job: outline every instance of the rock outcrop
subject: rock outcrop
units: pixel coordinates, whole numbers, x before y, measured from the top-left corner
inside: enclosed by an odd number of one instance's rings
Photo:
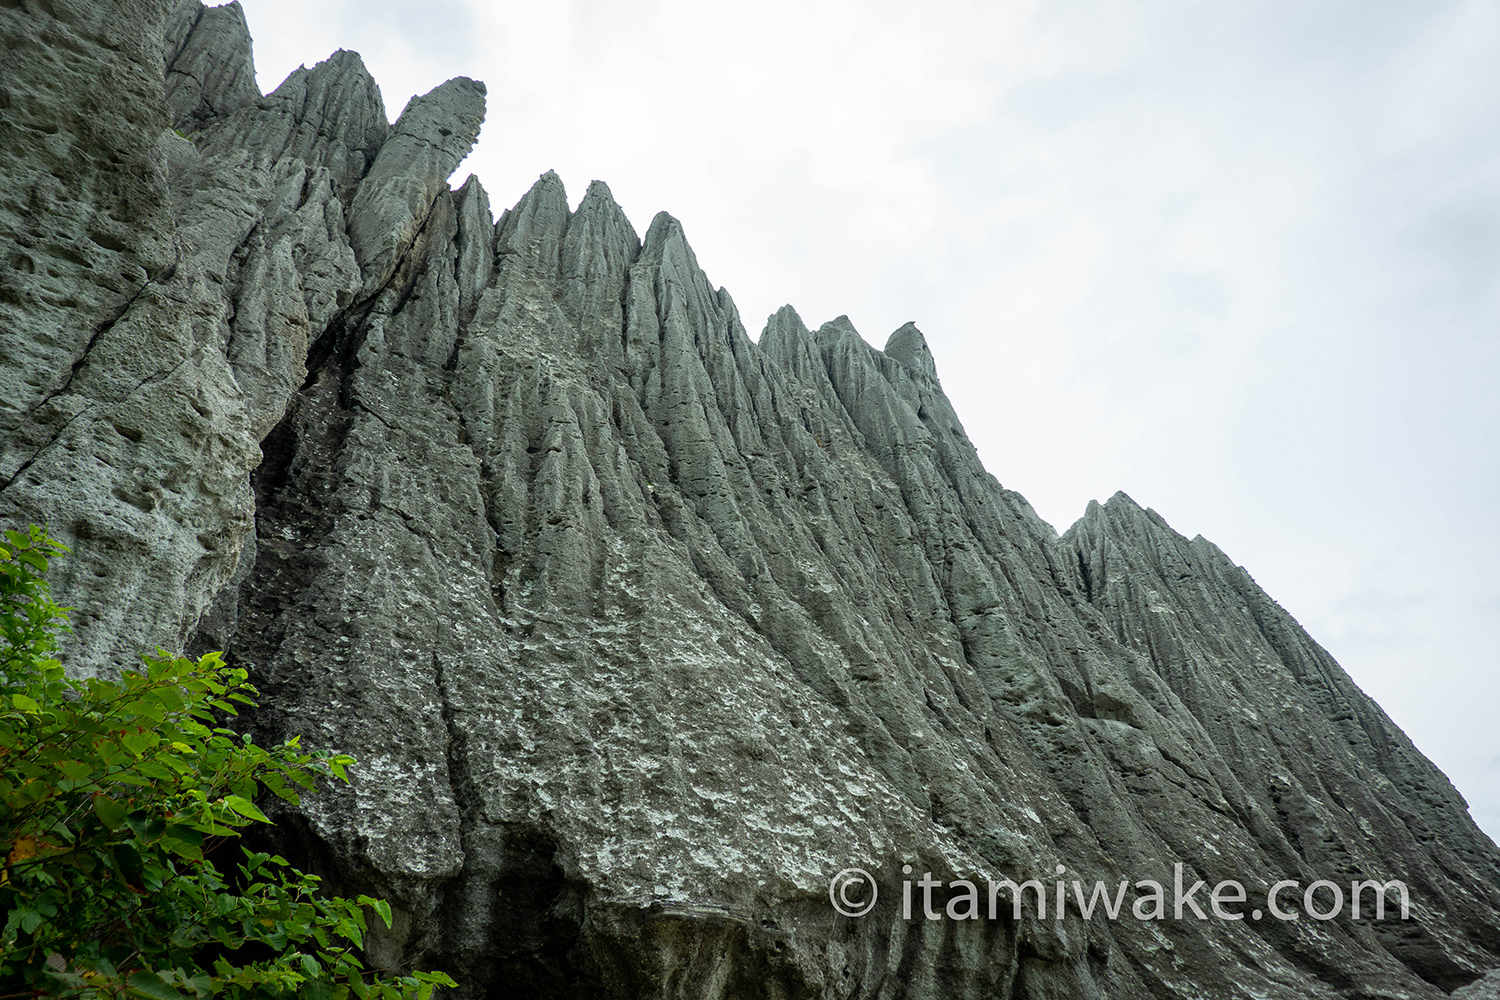
[[[842,317],[811,331],[788,306],[752,342],[729,295],[702,274],[678,221],[662,213],[641,237],[598,181],[571,212],[560,179],[549,173],[496,222],[480,183],[446,184],[481,127],[484,87],[460,78],[412,101],[393,127],[359,56],[342,51],[263,97],[254,89],[249,34],[238,6],[23,1],[0,9],[8,69],[0,109],[0,519],[43,522],[77,550],[57,588],[76,609],[75,663],[106,672],[154,645],[226,649],[265,693],[255,732],[344,749],[360,759],[354,784],[283,818],[284,847],[342,888],[387,893],[398,920],[369,946],[376,962],[437,964],[463,981],[462,996],[717,998],[1439,998],[1500,966],[1500,850],[1474,826],[1458,793],[1312,639],[1219,550],[1117,494],[1060,536],[984,470],[944,394],[923,335],[908,323],[878,352]],[[942,879],[1137,880],[1244,881],[1252,900],[1276,880],[1405,880],[1412,920],[1130,919],[904,919],[901,866]],[[829,877],[845,867],[868,868],[884,891],[872,913],[848,919],[830,907]]]

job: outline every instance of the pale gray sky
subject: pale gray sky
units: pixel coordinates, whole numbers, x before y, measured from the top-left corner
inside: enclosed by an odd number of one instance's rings
[[[1481,826],[1500,839],[1500,525],[1494,501],[1500,464],[1500,0],[1249,0],[1076,0],[1060,2],[562,2],[245,0],[263,91],[341,47],[359,51],[380,84],[393,120],[410,97],[460,73],[488,83],[490,112],[477,149],[455,177],[477,172],[497,208],[514,204],[542,171],[556,169],[576,203],[592,178],[604,179],[640,231],[663,208],[680,218],[710,279],[730,289],[752,334],[786,301],[812,326],[845,312],[876,346],[908,319],[928,334],[944,385],[990,470],[1060,529],[1120,488],[1183,531],[1213,539],[1307,627],[1461,789]]]

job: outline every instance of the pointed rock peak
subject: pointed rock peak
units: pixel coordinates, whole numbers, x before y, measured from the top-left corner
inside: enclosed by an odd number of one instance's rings
[[[683,227],[679,220],[665,212],[659,212],[654,218],[646,234],[641,256],[643,260],[665,262],[668,258],[680,255],[682,264],[690,273],[701,271],[695,253],[687,241]]]
[[[308,72],[333,77],[348,76],[367,80],[378,89],[373,77],[364,63],[361,55],[357,51],[340,48],[324,59],[320,61]],[[298,68],[307,71],[306,66]]]
[[[325,75],[331,78],[348,78],[365,82],[378,94],[379,87],[363,61],[362,56],[355,50],[339,49],[323,60],[317,63],[310,72],[315,75]]]
[[[1232,567],[1243,570],[1244,568],[1235,562],[1216,544],[1206,538],[1201,534],[1197,534],[1190,540],[1189,545],[1211,562],[1217,562],[1222,565]]]
[[[196,0],[187,0],[177,5],[164,26],[163,54],[165,94],[176,128],[193,128],[259,100],[262,95],[255,80],[252,43],[244,13],[238,2],[208,9]]]
[[[191,39],[194,44],[212,46],[225,53],[250,55],[251,38],[243,9],[238,0],[212,8],[196,0],[181,0],[174,8],[164,24],[165,68],[170,70],[175,57],[180,55]]]
[[[847,315],[841,315],[821,325],[816,332],[816,340],[823,345],[830,345],[851,340],[862,344],[863,341]]]
[[[1168,536],[1186,541],[1186,539],[1173,529],[1159,513],[1150,507],[1144,508],[1123,491],[1117,491],[1102,507],[1102,513],[1107,523],[1138,532]]]
[[[485,116],[486,89],[484,83],[465,77],[454,77],[423,95],[415,96],[409,101],[393,129],[395,135],[411,136],[428,143],[440,151],[444,159],[457,155],[454,165],[468,154],[477,138]]]
[[[499,225],[499,247],[502,253],[522,253],[545,260],[548,267],[555,267],[558,253],[568,224],[569,214],[566,189],[560,177],[550,170],[542,174],[514,207],[502,216]]]
[[[568,218],[567,195],[563,180],[553,171],[549,170],[540,176],[516,205],[507,220],[506,234],[508,235],[523,227],[533,231],[538,224],[538,220],[545,220],[545,228],[561,232]]]
[[[791,305],[787,303],[769,317],[758,341],[760,349],[784,364],[788,364],[793,354],[810,351],[814,345],[813,337],[800,316]]]
[[[1090,499],[1082,519],[1089,522],[1127,519],[1132,520],[1144,512],[1129,495],[1122,491],[1118,491],[1102,503],[1096,499]]]
[[[1081,531],[1102,529],[1106,524],[1106,518],[1103,505],[1096,499],[1091,499],[1088,503],[1083,514],[1068,527],[1062,534],[1063,540],[1075,540],[1079,538]]]
[[[355,125],[368,136],[343,135],[357,144],[370,137],[377,137],[371,155],[384,139],[390,128],[380,88],[356,51],[340,49],[310,69],[303,65],[294,70],[269,96],[272,101],[289,104],[298,117],[309,116],[316,120],[326,141]],[[345,127],[334,125],[338,121],[345,122]]]
[[[719,286],[715,291],[715,299],[720,307],[729,319],[730,329],[738,328],[740,333],[744,333],[743,323],[739,313],[738,307],[726,286]]]
[[[222,52],[231,52],[239,48],[241,41],[248,52],[250,37],[243,9],[238,1],[210,9],[198,0],[182,0],[175,4],[163,25],[164,69],[169,73],[190,42],[199,46],[208,45]]]
[[[590,180],[582,201],[577,202],[577,210],[573,214],[581,219],[604,220],[627,231],[636,248],[640,246],[640,238],[630,221],[610,190],[609,185],[600,180]]]
[[[206,9],[199,0],[182,0],[169,13],[163,25],[163,69],[170,73],[173,62],[182,49]]]
[[[1075,537],[1080,529],[1086,528],[1104,537],[1118,540],[1138,534],[1142,526],[1150,520],[1151,513],[1142,509],[1125,491],[1118,491],[1102,503],[1095,498],[1089,501],[1083,515],[1064,533],[1065,537]]]
[[[566,205],[566,187],[560,176],[553,170],[549,170],[540,175],[529,190],[523,201],[532,198],[549,201],[560,199]]]
[[[458,76],[424,95],[412,98],[380,149],[349,207],[348,232],[369,291],[379,286],[393,273],[400,256],[411,245],[429,209],[478,136],[485,112],[485,86],[467,78]]]
[[[645,239],[645,243],[648,254],[654,249],[658,249],[674,237],[685,242],[685,235],[681,222],[665,211],[657,213],[649,227]]]
[[[573,214],[573,222],[568,222],[570,229],[574,222],[582,222],[586,230],[600,234],[611,231],[624,236],[632,260],[640,248],[640,238],[633,226],[606,183],[600,180],[590,180],[586,191]]]
[[[590,182],[585,195],[580,203],[579,210],[582,211],[584,205],[611,205],[618,209],[618,205],[613,197],[610,189],[604,181],[595,179]]]
[[[781,307],[772,315],[768,318],[763,337],[770,334],[794,337],[798,339],[809,339],[811,334],[799,314],[792,305],[786,304]]]
[[[934,360],[923,335],[914,323],[908,322],[893,333],[886,343],[883,354],[934,380],[937,378]]]
[[[1146,517],[1147,512],[1123,491],[1118,491],[1102,504],[1091,500],[1085,518],[1098,518],[1107,522],[1122,523],[1134,523]]]
[[[482,207],[483,212],[487,217],[490,211],[488,194],[477,176],[471,172],[456,193],[456,200],[462,211],[466,210],[473,206],[476,211]]]
[[[298,67],[265,99],[226,122],[213,143],[224,152],[251,145],[275,151],[279,159],[296,158],[330,170],[337,195],[345,207],[350,204],[362,179],[367,175],[391,131],[380,89],[357,53],[341,49],[312,68]]]

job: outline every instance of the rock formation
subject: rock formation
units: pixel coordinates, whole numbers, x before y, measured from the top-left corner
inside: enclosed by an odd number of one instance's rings
[[[1308,635],[1219,550],[1118,494],[1060,536],[980,466],[915,325],[873,350],[842,317],[811,331],[788,306],[752,342],[729,295],[701,272],[678,220],[658,214],[642,239],[598,181],[574,211],[551,173],[495,221],[480,183],[446,184],[480,130],[484,86],[458,78],[411,102],[393,125],[357,54],[342,51],[260,96],[241,10],[138,0],[15,0],[0,6],[7,68],[0,89],[0,520],[44,523],[75,549],[56,588],[75,613],[74,662],[108,672],[153,645],[225,649],[263,689],[255,733],[344,749],[359,759],[355,783],[282,818],[285,847],[340,887],[388,894],[396,926],[370,943],[373,960],[447,968],[468,996],[707,998],[1440,998],[1500,965],[1500,855],[1449,783]],[[1275,880],[1404,879],[1413,919],[1167,920],[902,918],[902,865],[944,879],[1128,879],[1243,880],[1253,898]],[[884,892],[868,916],[843,918],[830,906],[829,877],[849,866],[870,870]]]

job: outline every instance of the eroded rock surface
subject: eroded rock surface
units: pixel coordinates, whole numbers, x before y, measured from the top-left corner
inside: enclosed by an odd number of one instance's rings
[[[25,2],[0,9],[9,72],[0,102],[0,518],[44,522],[76,550],[57,589],[77,609],[76,662],[107,671],[154,644],[222,649],[249,668],[266,698],[253,727],[354,753],[358,780],[284,819],[286,846],[343,888],[389,893],[399,918],[371,947],[375,961],[438,964],[463,980],[462,996],[717,998],[1442,997],[1500,965],[1500,857],[1450,785],[1316,643],[1222,553],[1117,494],[1060,536],[984,470],[942,390],[923,334],[908,323],[877,352],[841,317],[812,331],[788,306],[751,342],[728,293],[707,281],[676,219],[660,214],[641,237],[598,181],[574,211],[551,173],[496,221],[479,182],[447,186],[483,121],[483,86],[460,78],[412,101],[394,127],[357,55],[342,51],[263,97],[254,88],[249,35],[238,7]],[[900,911],[901,865],[942,878],[1133,879],[1243,880],[1254,900],[1275,879],[1406,880],[1413,920],[1079,920],[904,920]],[[851,865],[874,872],[884,892],[874,913],[849,920],[830,908],[828,878]]]

